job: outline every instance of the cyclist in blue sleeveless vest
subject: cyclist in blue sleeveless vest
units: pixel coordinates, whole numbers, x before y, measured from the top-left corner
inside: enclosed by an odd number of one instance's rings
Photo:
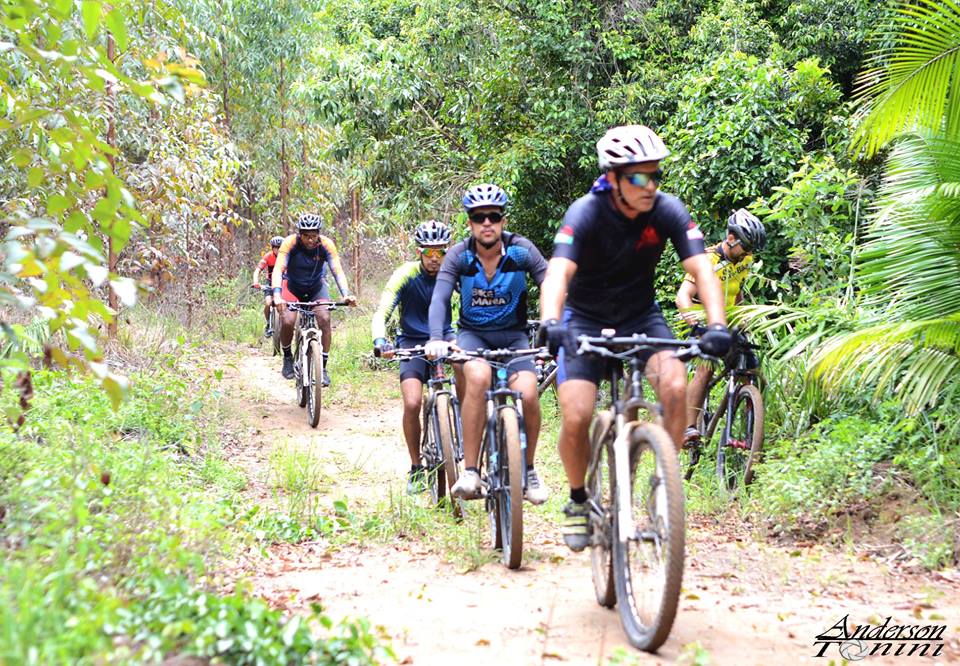
[[[497,185],[483,184],[469,188],[461,200],[469,216],[471,237],[453,246],[447,254],[439,273],[430,308],[430,340],[426,351],[433,356],[442,356],[448,352],[449,345],[443,338],[444,315],[455,287],[459,286],[461,302],[457,346],[465,350],[508,348],[513,349],[527,348],[527,274],[539,285],[546,271],[546,261],[534,245],[522,236],[504,231],[507,194]],[[489,365],[481,361],[464,363],[465,386],[461,413],[465,462],[465,471],[451,490],[453,496],[468,499],[479,498],[481,487],[478,464],[485,413],[485,392],[490,387],[491,373]],[[535,504],[546,502],[548,493],[533,465],[540,424],[540,407],[533,361],[528,359],[511,366],[514,371],[509,379],[511,388],[522,392],[528,464],[526,499]]]
[[[387,340],[387,323],[394,311],[399,310],[400,333],[396,342],[399,349],[411,348],[426,344],[429,338],[429,324],[428,317],[431,298],[436,284],[436,278],[451,238],[451,233],[446,224],[432,220],[419,224],[414,234],[418,259],[403,264],[395,270],[385,287],[371,324],[375,357],[393,351],[395,346]],[[411,461],[407,488],[409,494],[427,489],[424,469],[420,464],[421,423],[420,418],[424,386],[430,377],[430,367],[422,357],[401,361],[399,371],[403,404],[403,431]],[[445,340],[454,340],[449,300],[444,317],[443,332]]]
[[[605,373],[605,361],[574,354],[576,334],[599,335],[602,329],[613,328],[619,336],[640,333],[661,338],[673,337],[655,300],[655,268],[669,238],[687,272],[696,278],[709,325],[700,342],[704,352],[721,357],[730,346],[731,337],[726,328],[723,295],[705,252],[702,234],[681,201],[657,189],[662,176],[659,163],[670,154],[661,139],[646,126],[632,125],[610,129],[597,143],[599,166],[605,173],[603,181],[569,207],[556,237],[554,250],[541,291],[541,336],[558,355],[558,391],[561,413],[559,450],[570,488],[570,501],[565,508],[564,542],[575,552],[589,546],[589,526],[585,477],[589,456],[588,429],[592,419],[598,383]],[[665,427],[676,445],[681,442],[686,422],[685,412],[686,368],[671,352],[659,352],[648,359],[645,373],[663,407]]]

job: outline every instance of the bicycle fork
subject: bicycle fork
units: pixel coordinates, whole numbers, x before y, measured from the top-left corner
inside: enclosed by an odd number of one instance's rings
[[[628,427],[625,414],[617,414],[615,424],[617,435],[613,442],[614,464],[616,479],[618,531],[617,537],[619,541],[625,543],[633,536],[634,528],[632,514],[629,454],[629,439],[632,428]]]

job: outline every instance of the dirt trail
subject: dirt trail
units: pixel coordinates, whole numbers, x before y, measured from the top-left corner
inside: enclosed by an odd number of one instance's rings
[[[814,638],[848,615],[851,623],[879,624],[892,615],[891,624],[947,624],[941,658],[868,656],[866,664],[949,663],[960,659],[960,578],[955,571],[938,574],[910,574],[856,552],[844,553],[815,545],[779,547],[756,540],[750,533],[691,519],[688,524],[688,547],[681,606],[671,636],[656,656],[638,653],[627,646],[616,611],[603,609],[595,603],[587,553],[573,554],[560,543],[556,526],[534,514],[525,525],[525,547],[542,555],[514,573],[494,562],[466,574],[416,542],[398,540],[395,546],[359,545],[329,551],[318,543],[277,546],[245,573],[255,592],[292,612],[320,601],[332,617],[364,616],[385,628],[401,663],[444,666],[562,664],[605,664],[622,649],[630,653],[624,664],[694,663],[694,642],[699,642],[713,664],[827,664],[830,660],[815,658]],[[362,409],[325,408],[318,429],[309,429],[303,411],[294,404],[292,386],[279,378],[277,361],[255,352],[239,359],[237,371],[228,373],[226,389],[247,420],[250,436],[236,454],[251,474],[250,494],[269,502],[271,494],[268,484],[270,445],[263,432],[266,421],[301,446],[310,446],[329,470],[348,477],[336,496],[386,495],[383,483],[373,487],[374,479],[389,479],[397,493],[408,461],[399,433],[399,401],[382,401]],[[555,493],[563,487],[563,478],[545,479]],[[836,644],[824,656],[841,663]],[[262,378],[277,376],[265,388]]]

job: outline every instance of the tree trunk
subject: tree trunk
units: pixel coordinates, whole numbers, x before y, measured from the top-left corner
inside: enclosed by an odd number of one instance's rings
[[[107,142],[111,147],[116,148],[116,126],[115,122],[116,100],[116,93],[114,83],[108,82],[106,87],[107,95],[108,122],[107,127]],[[118,331],[119,305],[117,295],[113,288],[108,287],[108,305],[115,314],[108,324],[108,335],[110,339],[115,339]],[[111,276],[116,273],[118,260],[113,233],[108,234],[108,268]],[[115,62],[116,54],[116,47],[113,35],[107,32],[107,56],[111,63]],[[112,153],[107,156],[112,171],[115,167],[115,157]]]
[[[360,257],[361,242],[362,236],[361,232],[360,207],[360,198],[358,189],[354,188],[351,193],[353,238],[352,266],[352,270],[354,278],[354,293],[359,300],[361,290]]]
[[[280,185],[281,207],[281,221],[284,228],[288,228],[288,198],[289,194],[288,189],[289,185],[286,149],[286,123],[285,112],[286,108],[285,85],[285,61],[281,55],[280,61],[279,82],[278,91],[280,111],[280,131],[281,137],[280,160]]]
[[[221,57],[221,89],[225,128],[229,131],[231,126],[231,121],[228,91],[228,65],[226,35],[226,24],[224,24],[223,31],[223,36],[220,41]],[[225,9],[221,0],[219,6],[222,17],[226,18]]]

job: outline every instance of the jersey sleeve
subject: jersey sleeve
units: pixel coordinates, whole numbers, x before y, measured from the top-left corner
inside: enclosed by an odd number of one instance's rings
[[[459,287],[460,266],[466,243],[462,242],[455,245],[447,252],[436,279],[436,283],[432,296],[428,314],[430,338],[437,340],[443,339],[447,304],[450,300],[454,289]]]
[[[402,297],[403,289],[419,268],[418,264],[414,262],[409,262],[396,269],[388,281],[381,295],[378,307],[373,316],[371,324],[371,333],[374,340],[387,337],[387,324],[400,301]]]
[[[260,271],[267,269],[268,265],[267,261],[269,256],[272,255],[272,251],[268,251],[270,252],[265,253],[259,262],[257,267]]]
[[[289,255],[296,243],[297,239],[296,234],[291,234],[285,238],[278,251],[277,258],[273,268],[272,281],[272,287],[279,290],[282,287],[283,273],[288,263]]]
[[[525,268],[538,286],[542,283],[547,267],[547,263],[539,249],[527,238],[521,237],[516,239],[516,243],[527,250],[527,260]]]
[[[328,237],[321,235],[320,238],[321,243],[327,255],[327,260],[341,296],[346,297],[349,293],[346,277],[341,264],[338,251],[333,241]]]
[[[706,252],[703,233],[692,219],[688,210],[677,198],[669,195],[661,195],[661,199],[658,205],[664,205],[663,217],[666,231],[681,261]]]

